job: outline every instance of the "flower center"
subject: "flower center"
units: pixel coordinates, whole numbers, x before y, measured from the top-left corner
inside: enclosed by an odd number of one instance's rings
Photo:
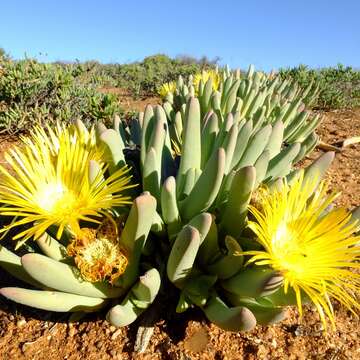
[[[306,272],[307,268],[308,256],[306,248],[304,246],[300,246],[301,242],[301,234],[295,231],[295,226],[291,226],[291,224],[283,223],[278,228],[272,240],[273,244],[274,254],[276,257],[279,270],[288,273],[288,278],[297,278]]]
[[[48,212],[66,215],[70,213],[76,207],[77,199],[73,191],[67,189],[60,181],[56,183],[47,184],[41,188],[39,192],[35,196],[35,201],[39,206],[39,207]]]
[[[105,238],[96,238],[91,242],[82,250],[82,254],[83,260],[90,264],[94,264],[100,260],[105,259],[110,263],[115,262],[118,256],[117,247],[109,240]]]

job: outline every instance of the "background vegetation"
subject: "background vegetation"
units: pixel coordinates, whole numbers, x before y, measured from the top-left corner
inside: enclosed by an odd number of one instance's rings
[[[186,55],[173,58],[160,54],[147,57],[143,61],[126,64],[101,64],[95,61],[69,63],[61,62],[43,64],[34,59],[27,59],[15,61],[0,47],[0,133],[12,134],[25,131],[34,124],[53,123],[57,121],[68,122],[78,117],[86,123],[97,121],[109,122],[116,113],[125,116],[116,95],[102,92],[103,88],[120,88],[133,98],[156,96],[158,88],[165,82],[175,80],[180,75],[186,76],[199,72],[203,69],[212,68],[218,64],[219,58],[211,59],[205,57],[198,59]],[[332,68],[310,69],[303,65],[294,68],[280,69],[279,73],[281,77],[295,79],[303,88],[312,83],[320,88],[320,95],[314,107],[318,109],[336,109],[360,106],[360,71],[341,65]]]
[[[91,77],[85,77],[81,65],[72,65],[64,66],[57,64],[42,64],[30,59],[13,62],[9,59],[3,59],[0,63],[0,132],[12,134],[24,131],[34,124],[53,123],[57,121],[68,122],[76,118],[80,119],[87,123],[97,120],[108,122],[115,113],[122,113],[115,95],[99,93],[96,89],[96,81]]]
[[[349,66],[346,67],[338,63],[338,66],[318,69],[310,69],[305,65],[300,65],[297,67],[284,69],[280,69],[279,73],[282,77],[296,80],[300,85],[305,87],[311,82],[320,88],[320,93],[316,103],[314,106],[320,109],[330,110],[333,109],[350,108],[360,106],[360,71],[356,70]]]

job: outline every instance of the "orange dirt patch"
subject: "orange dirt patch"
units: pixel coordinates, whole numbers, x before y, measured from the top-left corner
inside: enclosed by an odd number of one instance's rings
[[[118,96],[120,105],[124,108],[125,111],[143,111],[147,104],[155,105],[161,103],[161,99],[157,97],[149,97],[137,99],[134,99],[126,89],[116,88],[103,88],[97,89],[101,92],[110,94],[114,94]]]
[[[337,153],[334,161],[328,173],[328,179],[330,183],[330,188],[341,192],[341,196],[334,202],[338,205],[344,206],[350,209],[360,205],[360,142],[344,148],[341,152]],[[322,141],[329,144],[337,145],[346,139],[351,137],[360,136],[360,109],[353,109],[355,110],[334,111],[323,114],[324,118],[317,131]],[[315,150],[309,157],[310,160],[316,159],[323,152],[320,150]]]

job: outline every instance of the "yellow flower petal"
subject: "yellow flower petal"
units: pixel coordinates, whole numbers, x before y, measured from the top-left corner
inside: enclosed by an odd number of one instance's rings
[[[219,89],[220,83],[220,75],[217,71],[213,70],[203,70],[202,72],[195,75],[194,77],[193,84],[195,88],[195,91],[197,94],[200,81],[202,81],[204,85],[205,85],[208,80],[211,79],[212,81],[212,87],[215,91]]]
[[[174,93],[176,89],[176,84],[174,81],[170,81],[172,82],[165,83],[161,85],[158,91],[158,93],[161,97],[164,100],[168,93]]]

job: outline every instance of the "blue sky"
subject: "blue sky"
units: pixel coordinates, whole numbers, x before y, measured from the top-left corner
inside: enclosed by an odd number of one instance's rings
[[[156,53],[165,53],[171,56],[186,54],[198,57],[205,55],[211,58],[217,56],[221,58],[221,63],[234,67],[244,67],[251,63],[255,64],[257,68],[267,70],[284,66],[293,66],[303,63],[315,67],[335,65],[339,62],[356,67],[360,67],[360,0],[312,0],[295,1],[291,0],[238,0],[199,1],[182,0],[174,1],[98,0],[27,1],[13,0],[1,2],[0,25],[0,45],[15,58],[22,58],[25,54],[36,57],[43,61],[66,60],[85,60],[94,59],[104,62],[129,62],[139,60]]]

